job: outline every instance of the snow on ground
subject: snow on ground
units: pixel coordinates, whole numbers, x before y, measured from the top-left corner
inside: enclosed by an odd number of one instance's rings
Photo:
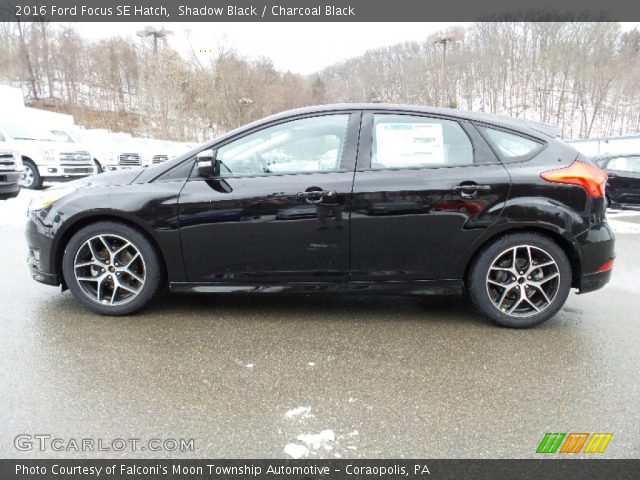
[[[286,454],[293,458],[300,458],[307,457],[311,454],[315,454],[316,451],[321,450],[325,452],[330,452],[336,445],[336,435],[334,431],[326,428],[318,433],[307,433],[298,435],[297,440],[305,445],[298,443],[289,443],[285,446],[284,451]]]
[[[293,443],[290,443],[285,446],[284,451],[286,454],[295,459],[299,459],[301,458],[308,457],[309,451],[305,446]]]
[[[315,416],[311,412],[311,407],[305,406],[299,406],[289,410],[285,413],[285,417],[290,418],[300,417],[301,418],[311,418]]]
[[[615,234],[636,234],[640,233],[640,223],[635,223],[640,217],[640,211],[628,210],[617,210],[611,209],[607,211],[607,219]]]
[[[333,449],[333,445],[336,440],[336,436],[333,430],[325,429],[316,434],[312,433],[302,434],[298,435],[297,439],[302,442],[306,444],[307,447],[315,450],[324,449],[325,451],[329,451]]]
[[[24,227],[27,219],[27,210],[31,199],[40,194],[39,192],[22,188],[18,196],[14,198],[5,200],[0,200],[0,226]]]

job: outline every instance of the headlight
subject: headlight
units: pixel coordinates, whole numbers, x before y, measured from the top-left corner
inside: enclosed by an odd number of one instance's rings
[[[65,187],[50,188],[32,199],[29,205],[29,211],[36,211],[48,207],[58,200],[72,193],[77,190],[77,186],[63,186]]]

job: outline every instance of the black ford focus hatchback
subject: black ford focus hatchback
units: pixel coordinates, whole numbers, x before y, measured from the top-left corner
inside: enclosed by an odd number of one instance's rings
[[[482,114],[408,106],[347,104],[322,106],[289,111],[232,131],[186,154],[156,166],[95,176],[47,191],[30,205],[26,236],[29,248],[28,261],[34,280],[69,289],[80,302],[93,311],[109,315],[127,315],[147,305],[166,285],[174,292],[299,293],[330,292],[386,294],[456,294],[466,290],[479,311],[501,326],[529,327],[545,321],[560,310],[572,287],[584,293],[603,287],[609,280],[614,259],[614,236],[605,219],[605,173],[581,157],[575,149],[555,139],[547,126]]]

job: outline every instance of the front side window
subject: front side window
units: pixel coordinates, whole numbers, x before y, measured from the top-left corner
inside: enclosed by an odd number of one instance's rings
[[[487,127],[480,127],[488,138],[490,143],[495,147],[504,158],[511,159],[515,159],[529,156],[537,150],[541,148],[541,144],[535,141],[515,134],[500,130]]]
[[[336,171],[340,170],[343,149],[345,144],[349,114],[340,114],[300,119],[270,127],[248,135],[217,149],[216,159],[221,160],[221,176],[239,176],[269,174],[282,174]]]
[[[624,172],[640,173],[640,157],[617,157],[610,160],[607,164],[607,170],[626,171]]]
[[[472,143],[458,122],[449,120],[409,115],[377,114],[374,118],[374,122],[372,138],[372,154],[371,165],[373,169],[396,168],[414,168],[472,164],[474,160]]]

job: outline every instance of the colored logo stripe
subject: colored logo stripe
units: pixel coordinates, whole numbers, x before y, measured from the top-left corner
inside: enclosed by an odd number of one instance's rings
[[[591,438],[584,451],[584,453],[603,453],[612,437],[614,433],[594,433]]]
[[[554,453],[556,452],[565,436],[565,433],[546,433],[538,447],[536,451],[538,453]]]
[[[576,454],[580,452],[584,444],[589,436],[589,433],[569,433],[559,453],[572,453]]]
[[[572,432],[567,435],[566,433],[545,433],[545,434],[535,453],[550,454],[555,454],[562,443],[562,447],[558,453],[571,454],[581,453],[583,446],[587,443],[583,453],[603,453],[611,439],[614,433],[600,433]]]

